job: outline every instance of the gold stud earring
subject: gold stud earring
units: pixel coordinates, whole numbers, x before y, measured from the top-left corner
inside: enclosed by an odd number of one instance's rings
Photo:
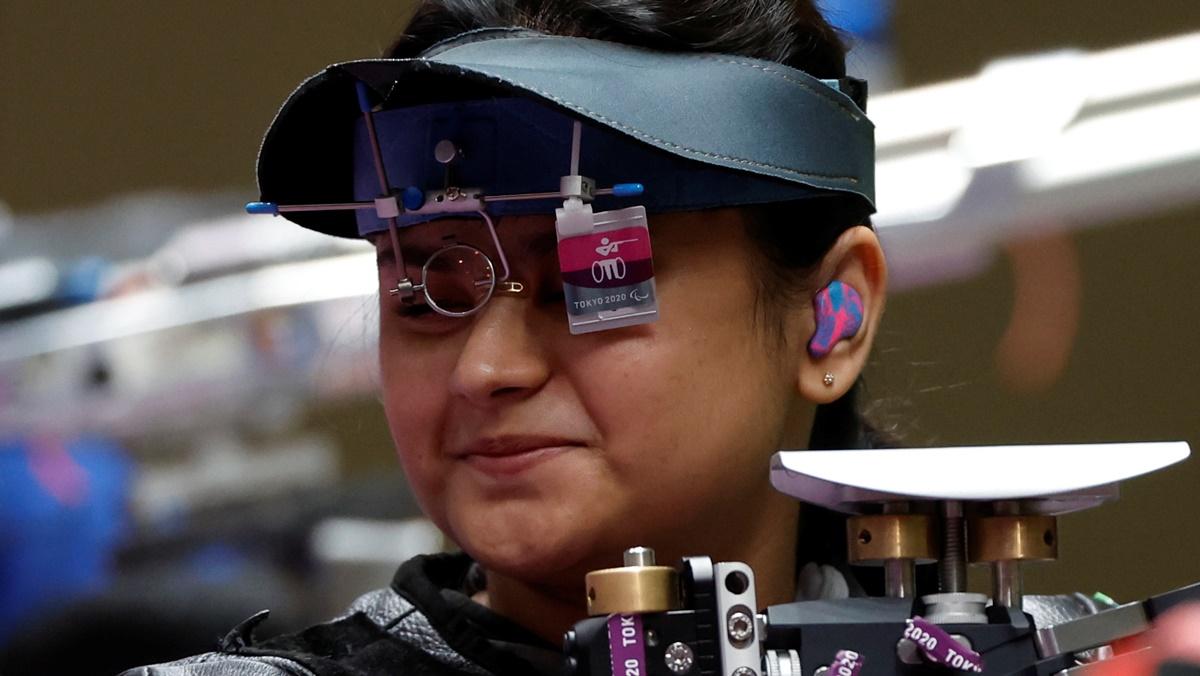
[[[835,382],[835,378],[834,374],[830,372],[825,372],[823,379],[823,384],[827,387],[832,387]]]

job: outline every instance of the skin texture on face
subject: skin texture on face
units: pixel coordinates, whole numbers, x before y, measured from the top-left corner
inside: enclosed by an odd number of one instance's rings
[[[641,537],[658,536],[656,522],[686,520],[685,513],[715,517],[707,496],[721,492],[742,496],[765,487],[767,457],[759,452],[777,441],[792,379],[790,364],[773,363],[752,325],[753,286],[746,272],[746,245],[734,211],[726,211],[702,224],[684,216],[655,218],[656,269],[662,316],[658,322],[640,327],[572,337],[567,330],[553,250],[537,258],[521,255],[524,244],[554,230],[550,217],[508,219],[498,227],[515,275],[530,287],[531,299],[496,296],[477,316],[465,320],[399,317],[383,296],[381,346],[386,408],[400,456],[422,506],[457,542],[491,568],[550,573],[592,557],[597,544],[606,543],[614,556]],[[499,478],[474,468],[466,448],[516,435],[558,440],[576,447],[514,476]],[[402,247],[428,250],[415,230]],[[391,271],[382,267],[385,285]]]
[[[810,370],[801,337],[790,350],[767,339],[755,313],[754,256],[736,209],[652,216],[651,221],[660,318],[653,324],[575,336],[568,334],[550,217],[516,217],[497,224],[514,276],[529,288],[529,298],[496,295],[476,316],[461,320],[397,309],[396,300],[381,292],[380,357],[387,417],[404,470],[425,513],[489,572],[489,591],[495,595],[505,581],[581,607],[583,576],[588,570],[619,565],[621,550],[634,545],[653,546],[665,564],[700,552],[719,560],[757,561],[760,578],[782,581],[761,603],[783,601],[792,591],[796,502],[771,490],[768,472],[770,453],[808,432],[814,409],[798,395],[797,376]],[[399,234],[410,274],[416,274],[425,254],[442,246],[453,225],[409,228]],[[387,238],[379,238],[381,290],[395,283]],[[811,331],[811,309],[803,309],[788,321],[788,331]],[[474,223],[454,233],[492,254]],[[523,463],[489,457],[528,448]],[[554,624],[542,632],[551,636],[562,628]]]

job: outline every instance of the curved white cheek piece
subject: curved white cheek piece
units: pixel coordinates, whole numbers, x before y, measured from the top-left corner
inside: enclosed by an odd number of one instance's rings
[[[824,451],[780,451],[772,457],[771,482],[776,489],[801,500],[846,513],[861,513],[868,505],[909,499],[979,501],[1022,500],[1034,503],[1041,514],[1060,514],[1088,508],[1118,497],[1118,482],[1178,463],[1190,455],[1190,446],[1185,442],[1060,445],[1028,445]]]

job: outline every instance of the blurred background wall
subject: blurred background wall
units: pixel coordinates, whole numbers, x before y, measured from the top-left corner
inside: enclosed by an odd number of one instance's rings
[[[146,355],[162,346],[114,336],[113,348],[67,345],[60,353],[0,354],[0,410],[8,406],[8,480],[45,489],[6,513],[0,548],[39,538],[14,526],[39,499],[61,533],[90,532],[96,544],[85,554],[39,549],[50,561],[95,559],[59,589],[63,604],[103,598],[74,617],[100,622],[132,608],[153,619],[147,595],[167,605],[196,603],[172,581],[191,575],[228,604],[220,610],[196,608],[196,626],[229,626],[262,605],[277,608],[273,629],[282,630],[324,615],[362,590],[385,583],[391,564],[358,544],[382,538],[400,548],[438,546],[437,534],[406,518],[416,514],[396,469],[369,372],[371,304],[349,291],[312,310],[288,310],[286,303],[229,320],[169,328],[181,352]],[[39,259],[57,269],[56,298],[4,311],[0,330],[52,315],[77,302],[60,293],[68,276],[82,297],[136,295],[150,276],[202,283],[278,261],[268,252],[236,269],[210,270],[177,251],[238,246],[217,226],[256,195],[252,173],[258,141],[280,102],[303,77],[334,61],[376,56],[403,25],[413,3],[396,1],[139,2],[106,0],[84,3],[8,0],[0,4],[0,264]],[[994,246],[967,271],[932,283],[904,285],[890,301],[882,343],[868,377],[877,417],[913,445],[1177,440],[1200,442],[1194,328],[1200,323],[1195,255],[1200,249],[1200,180],[1196,198],[1119,219],[1029,229]],[[833,20],[859,32],[850,67],[874,76],[877,92],[969,77],[998,57],[1062,49],[1099,50],[1200,30],[1200,4],[1183,0],[1147,3],[915,0],[895,3],[827,2]],[[1062,520],[1062,560],[1031,568],[1026,585],[1030,591],[1099,590],[1128,600],[1200,579],[1200,547],[1191,536],[1200,514],[1200,461],[1127,484],[1120,502]],[[9,591],[10,607],[0,613],[0,643],[20,637],[27,656],[48,633],[69,631],[46,605]],[[354,256],[361,250],[296,239],[285,262]],[[67,406],[89,412],[40,437],[21,421],[53,418]],[[94,515],[110,508],[119,527],[63,521],[72,504]],[[254,237],[288,239],[296,228],[268,218]],[[195,646],[162,639],[161,658],[206,648],[208,633]],[[97,291],[95,266],[120,273],[122,288]],[[0,571],[12,583],[37,560],[6,560]],[[155,306],[130,304],[120,311],[140,322]],[[228,388],[249,370],[262,376],[260,385]],[[186,397],[161,395],[185,375]],[[206,359],[223,364],[225,376],[209,377]],[[179,497],[200,476],[204,487]],[[132,493],[135,509],[119,506]]]

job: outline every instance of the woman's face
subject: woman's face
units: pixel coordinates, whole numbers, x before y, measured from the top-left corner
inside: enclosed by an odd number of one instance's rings
[[[736,209],[651,216],[660,319],[652,324],[582,335],[568,333],[558,269],[552,216],[510,217],[497,224],[515,280],[525,283],[527,297],[497,295],[474,317],[453,320],[416,306],[410,311],[382,291],[380,350],[386,412],[403,467],[425,513],[486,568],[519,578],[545,580],[560,575],[576,584],[579,571],[616,563],[623,548],[644,543],[670,551],[703,548],[704,539],[736,532],[739,519],[752,518],[769,493],[768,463],[794,413],[796,366],[786,351],[774,349],[755,319],[754,257]],[[418,278],[420,265],[451,236],[492,252],[478,221],[444,221],[403,229],[399,236],[410,274]],[[379,238],[381,290],[396,281],[388,238]]]

